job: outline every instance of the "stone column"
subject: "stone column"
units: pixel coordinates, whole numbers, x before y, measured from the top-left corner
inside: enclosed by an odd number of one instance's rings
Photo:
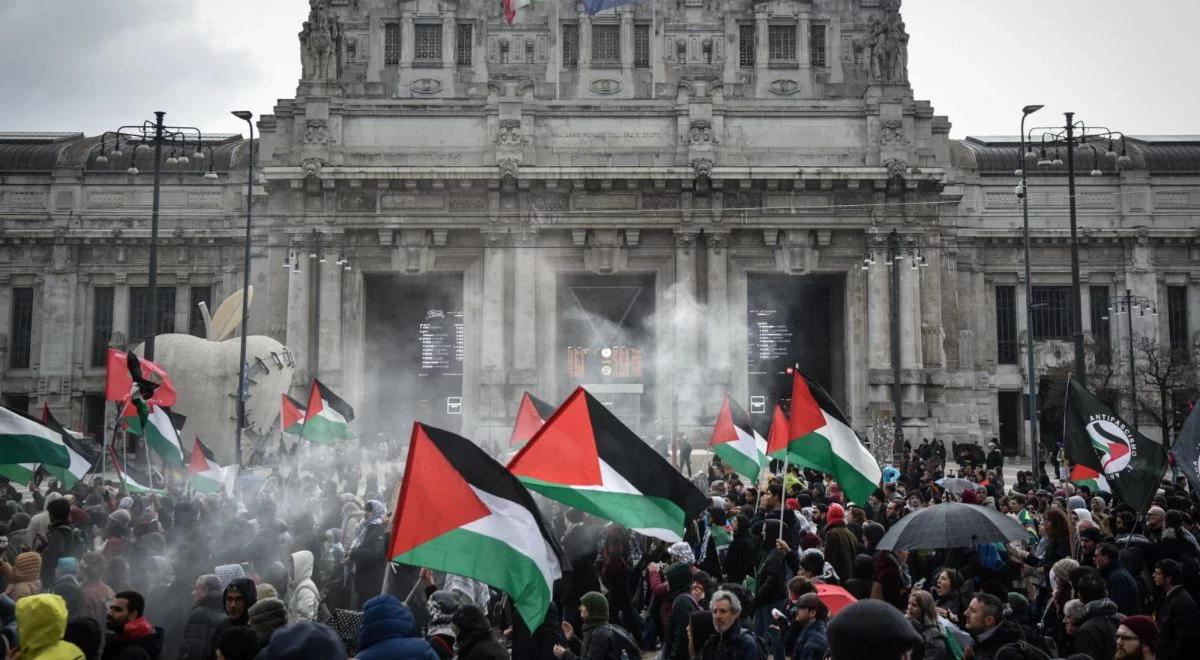
[[[520,247],[513,250],[514,262],[512,357],[512,369],[516,371],[535,373],[538,365],[537,318],[536,302],[539,291],[538,285],[536,248],[530,247]]]
[[[456,12],[447,8],[443,13],[442,66],[445,68],[453,68],[457,65],[456,58],[456,43],[457,31]]]
[[[592,42],[591,17],[585,14],[580,16],[578,24],[579,40],[579,54],[578,69],[582,71],[591,67]]]
[[[304,383],[310,380],[312,374],[308,360],[311,317],[311,311],[309,306],[310,288],[309,284],[310,274],[302,270],[298,272],[293,271],[289,272],[286,331],[286,345],[292,352],[295,362],[293,382]],[[306,253],[301,260],[304,268],[315,266],[315,262],[307,258]]]
[[[891,369],[890,350],[890,270],[885,264],[886,256],[880,255],[866,273],[867,279],[867,329],[869,346],[868,363],[871,370]]]
[[[323,381],[338,390],[342,384],[343,367],[342,360],[342,283],[343,269],[333,261],[324,264],[316,263],[315,267],[319,268],[320,288],[318,304],[320,311],[318,330],[319,360],[318,370]]]
[[[799,14],[799,19],[797,23],[797,57],[802,79],[807,79],[807,71],[811,68],[810,15],[808,11],[801,11]]]
[[[402,69],[410,69],[413,64],[415,49],[415,32],[412,12],[402,12],[401,27],[400,54],[399,67]]]
[[[129,303],[129,288],[124,279],[124,274],[120,273],[114,283],[113,318],[112,328],[114,334],[119,333],[128,341],[129,321],[128,317]],[[116,346],[122,350],[125,346]],[[6,324],[0,327],[11,327]],[[210,313],[216,310],[212,309]]]
[[[1194,349],[1194,342],[1193,338],[1200,332],[1200,273],[1193,272],[1189,276],[1189,280],[1187,286],[1187,307],[1188,317],[1187,321],[1188,339],[1188,346],[1189,350]],[[1193,257],[1193,263],[1197,262]],[[1163,316],[1160,311],[1160,318]],[[1165,304],[1163,308],[1165,311]]]
[[[730,339],[727,335],[729,320],[744,317],[733,314],[729,308],[729,281],[728,246],[729,230],[706,230],[705,234],[707,239],[706,316],[707,363],[710,369],[727,375],[732,367]]]
[[[769,62],[769,26],[768,19],[769,15],[765,12],[755,12],[755,66],[756,72],[760,78],[766,76]]]
[[[62,273],[43,273],[40,284],[35,289],[35,303],[34,322],[34,340],[40,340],[40,350],[33,354],[31,362],[37,363],[40,376],[67,376],[71,375],[72,349],[72,331],[76,325],[75,306],[76,275]],[[36,343],[32,348],[38,348]]]
[[[920,368],[922,364],[920,334],[921,303],[917,272],[911,268],[911,257],[907,257],[903,260],[896,262],[894,267],[900,269],[900,298],[901,368],[907,370]]]
[[[507,422],[510,412],[505,404],[503,393],[507,379],[505,352],[507,338],[505,329],[506,247],[503,243],[503,236],[484,234],[485,247],[483,253],[480,309],[479,360],[480,369],[478,373],[479,391],[475,408],[477,424],[489,434],[495,429],[511,428]],[[491,437],[492,441],[501,441],[500,437]]]
[[[697,284],[696,241],[699,230],[675,230],[675,278],[670,299],[671,309],[670,327],[673,333],[675,366],[673,395],[675,402],[676,418],[675,429],[687,431],[698,424],[701,411],[695,385],[703,381],[703,376],[709,365],[699,364],[697,357],[699,353],[697,306]]]
[[[386,29],[380,16],[374,13],[369,18],[368,51],[366,78],[366,82],[381,82],[381,71],[384,65],[385,51],[385,35]]]
[[[625,76],[630,76],[632,73],[634,58],[634,43],[633,12],[626,8],[620,10],[620,60],[622,72]]]

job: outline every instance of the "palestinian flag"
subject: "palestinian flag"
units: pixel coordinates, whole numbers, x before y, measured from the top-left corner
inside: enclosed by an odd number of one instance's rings
[[[34,463],[24,463],[20,464],[6,464],[0,465],[0,476],[4,477],[17,484],[26,485],[32,481],[38,465]]]
[[[153,393],[149,398],[150,402],[160,406],[170,407],[176,403],[176,391],[168,375],[162,367],[150,361],[136,358],[130,359],[129,354],[110,348],[107,353],[107,363],[105,397],[109,401],[126,401],[135,383],[144,388],[153,389]],[[139,365],[134,367],[139,373],[131,373],[131,365]]]
[[[55,466],[51,465],[44,466],[46,471],[58,479],[64,486],[68,490],[72,489],[91,469],[98,460],[100,455],[100,450],[90,441],[85,438],[79,437],[62,427],[46,408],[43,413],[47,426],[60,432],[62,438],[70,456],[70,465],[66,467]]]
[[[195,490],[202,493],[215,493],[224,489],[227,495],[232,497],[236,466],[222,467],[215,461],[213,453],[195,437],[188,468],[190,483]]]
[[[127,492],[137,494],[147,494],[166,495],[166,490],[162,489],[156,489],[142,485],[125,472],[117,458],[115,452],[110,445],[109,450],[111,460],[121,482]]]
[[[1113,494],[1140,513],[1146,511],[1168,467],[1167,450],[1165,446],[1149,439],[1127,424],[1083,385],[1069,377],[1064,418],[1065,434],[1064,451],[1067,461],[1073,466],[1072,477],[1076,468],[1082,467],[1106,480]]]
[[[772,420],[768,433],[767,448],[766,452],[768,459],[786,460],[791,464],[804,465],[803,461],[798,460],[799,456],[789,451],[790,441],[790,423],[780,405],[776,404],[773,409]]]
[[[181,467],[185,464],[176,422],[172,414],[165,408],[152,404],[148,404],[139,398],[133,398],[133,404],[137,409],[143,437],[148,445],[163,458],[167,464],[177,467]]]
[[[450,432],[416,423],[413,427],[407,463],[392,528],[389,556],[393,562],[442,571],[475,579],[508,594],[530,630],[539,628],[551,604],[553,583],[562,576],[563,556],[531,496],[519,480],[472,442]]]
[[[710,446],[714,454],[735,471],[753,481],[757,481],[763,466],[757,443],[757,435],[751,425],[749,416],[741,406],[731,402],[727,394],[716,421],[710,441]]]
[[[316,379],[313,378],[305,419],[300,436],[314,443],[331,444],[340,439],[352,439],[356,437],[347,424],[355,418],[353,408]]]
[[[1079,486],[1086,486],[1093,494],[1099,492],[1111,492],[1111,489],[1106,479],[1098,472],[1082,465],[1073,465],[1070,472],[1069,481]]]
[[[878,488],[882,478],[882,472],[874,457],[868,452],[850,426],[846,418],[827,393],[817,384],[795,371],[793,375],[789,440],[789,451],[795,455],[797,463],[832,475],[852,502],[863,503]]]
[[[59,430],[50,427],[21,412],[0,405],[0,464],[38,463],[63,467],[70,466],[70,454]]]
[[[528,442],[537,432],[554,411],[553,406],[533,396],[528,392],[524,392],[519,406],[510,440],[510,447],[518,447]]]
[[[622,525],[642,534],[673,542],[681,540],[687,523],[697,517],[709,504],[709,499],[632,431],[622,424],[611,411],[581,388],[577,388],[534,437],[512,460],[508,467],[528,488],[552,499]]]
[[[306,409],[302,404],[286,394],[282,394],[281,410],[280,414],[281,420],[281,432],[296,435],[301,433],[304,425],[306,414]]]

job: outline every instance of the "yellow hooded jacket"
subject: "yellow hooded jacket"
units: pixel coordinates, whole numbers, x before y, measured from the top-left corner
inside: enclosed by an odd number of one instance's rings
[[[51,594],[42,594],[23,597],[16,605],[16,615],[22,660],[84,660],[84,655],[79,648],[63,639],[67,624],[68,612],[64,599],[60,596]]]

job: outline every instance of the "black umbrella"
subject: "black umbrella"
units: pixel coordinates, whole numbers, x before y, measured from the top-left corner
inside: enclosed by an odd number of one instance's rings
[[[1029,538],[1028,532],[1018,522],[990,507],[952,502],[939,504],[905,516],[890,528],[878,544],[877,549],[888,550],[938,549],[966,547],[996,542],[1023,541]]]

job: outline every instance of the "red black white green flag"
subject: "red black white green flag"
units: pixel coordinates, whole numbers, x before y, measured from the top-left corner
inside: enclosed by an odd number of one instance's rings
[[[790,424],[781,406],[777,403],[773,408],[772,419],[768,434],[767,447],[766,452],[768,459],[776,459],[783,460],[788,453],[788,448],[790,444]],[[789,456],[788,463],[799,464],[793,457]]]
[[[318,380],[314,378],[312,382],[305,419],[300,436],[314,443],[331,444],[339,440],[356,438],[355,434],[350,430],[348,425],[355,417],[353,408]]]
[[[519,406],[510,440],[510,447],[518,447],[528,442],[541,428],[554,411],[554,407],[532,395],[528,392],[524,392]]]
[[[1168,467],[1167,447],[1145,437],[1119,417],[1083,385],[1069,377],[1064,415],[1065,436],[1064,451],[1067,461],[1074,466],[1082,466],[1104,478],[1115,496],[1139,512],[1146,511]]]
[[[642,534],[673,542],[681,540],[687,523],[699,515],[709,503],[708,498],[615,416],[610,410],[581,388],[577,388],[534,437],[510,462],[507,468],[530,489],[552,499],[630,528]]]
[[[224,489],[227,495],[232,497],[237,466],[222,466],[217,463],[211,450],[195,437],[188,467],[189,481],[195,490],[204,493],[215,493]]]
[[[833,476],[852,502],[863,503],[878,488],[882,478],[882,471],[875,459],[857,437],[844,415],[827,392],[816,383],[796,371],[793,376],[788,452],[796,462]]]
[[[531,630],[536,630],[541,624],[552,601],[552,584],[562,576],[563,556],[528,491],[519,480],[472,442],[453,433],[418,423],[413,426],[406,468],[393,521],[389,555],[394,562],[438,570],[478,580],[510,595],[519,614]]]
[[[306,416],[306,408],[299,402],[286,394],[282,394],[281,409],[280,415],[281,419],[281,431],[288,434],[299,435],[303,428]]]
[[[135,383],[144,391],[153,391],[149,396],[142,396],[151,404],[163,407],[173,406],[176,401],[176,391],[170,378],[162,367],[148,360],[140,359],[134,355],[131,359],[129,354],[111,348],[107,350],[105,399],[109,401],[126,402]]]
[[[760,452],[758,441],[761,439],[751,424],[750,418],[744,409],[726,395],[716,421],[710,441],[710,445],[715,455],[736,472],[756,482],[765,463],[765,457]]]

